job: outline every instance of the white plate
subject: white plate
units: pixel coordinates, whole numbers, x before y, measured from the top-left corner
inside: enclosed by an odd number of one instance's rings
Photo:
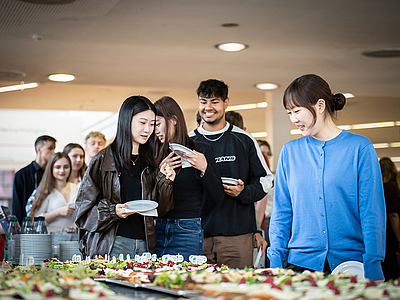
[[[158,217],[158,214],[157,209],[153,209],[151,210],[146,211],[142,212],[140,212],[138,213],[144,216],[149,216]]]
[[[182,161],[182,168],[185,168],[192,167],[192,166],[183,155],[184,153],[191,154],[197,154],[188,148],[182,145],[174,143],[171,143],[169,147],[175,154],[181,157]]]
[[[182,159],[184,158],[183,155],[184,153],[191,154],[196,154],[192,150],[182,145],[175,143],[171,143],[169,146],[170,150],[175,152],[175,154],[182,157]]]
[[[257,269],[260,263],[261,258],[262,254],[262,246],[260,246],[254,265],[254,269]]]
[[[349,261],[339,264],[332,272],[333,275],[337,274],[340,272],[347,273],[345,274],[350,274],[354,276],[356,276],[361,279],[364,279],[364,270],[363,265],[361,262],[355,261]]]
[[[233,178],[223,177],[221,177],[222,183],[230,185],[238,185],[238,180]]]
[[[158,203],[154,201],[150,200],[134,200],[124,203],[129,207],[124,209],[128,212],[143,212],[148,211],[154,209],[158,207]]]

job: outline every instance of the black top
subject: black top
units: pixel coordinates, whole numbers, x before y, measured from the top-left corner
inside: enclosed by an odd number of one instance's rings
[[[223,201],[224,193],[222,183],[218,172],[215,165],[215,158],[213,150],[207,143],[195,142],[195,150],[205,155],[207,162],[207,168],[202,178],[200,175],[200,171],[192,167],[175,169],[177,173],[173,186],[173,193],[174,209],[166,214],[163,218],[177,219],[200,218],[203,204],[206,193],[209,194],[213,202]],[[165,156],[166,156],[171,152],[168,150]]]
[[[128,202],[134,200],[142,200],[141,175],[141,158],[136,155],[131,155],[131,161],[136,163],[131,165],[130,170],[122,169],[120,176],[120,182],[121,190],[120,188],[121,200],[122,203]],[[117,235],[129,238],[136,239],[145,239],[144,217],[136,212],[135,214],[131,215],[124,219],[122,219],[118,228]]]
[[[25,207],[29,198],[34,190],[37,188],[43,176],[44,170],[35,162],[37,161],[32,161],[32,163],[25,167],[21,169],[15,174],[13,188],[12,212],[18,219],[19,224],[22,224],[23,219],[26,215]]]

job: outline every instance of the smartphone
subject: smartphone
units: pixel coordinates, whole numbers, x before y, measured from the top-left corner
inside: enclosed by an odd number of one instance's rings
[[[10,216],[11,218],[11,213],[8,207],[6,206],[1,206],[3,212],[5,217],[6,217],[9,222],[9,220]]]

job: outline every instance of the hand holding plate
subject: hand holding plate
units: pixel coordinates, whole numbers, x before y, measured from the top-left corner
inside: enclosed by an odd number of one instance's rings
[[[207,167],[207,161],[204,155],[201,153],[194,150],[192,151],[196,154],[184,153],[184,156],[191,165],[195,168],[199,170],[203,173],[206,171]]]
[[[115,209],[116,213],[119,218],[124,218],[129,217],[127,216],[137,213],[135,212],[128,212],[124,209],[127,208],[129,208],[128,205],[124,204],[117,204],[115,207]]]
[[[237,185],[231,185],[223,184],[225,193],[230,196],[233,197],[237,197],[241,192],[244,188],[244,183],[240,178]]]
[[[263,238],[261,234],[257,232],[257,233],[254,234],[255,239],[257,244],[257,247],[259,250],[261,246],[262,251],[261,256],[264,255],[264,254],[266,250],[268,245],[267,241]]]
[[[165,163],[166,163],[173,169],[177,168],[182,166],[182,161],[181,157],[176,155],[174,157],[174,154],[176,153],[172,152],[161,162],[160,166],[161,166]]]

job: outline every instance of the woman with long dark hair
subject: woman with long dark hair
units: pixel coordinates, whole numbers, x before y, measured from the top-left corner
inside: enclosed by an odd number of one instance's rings
[[[71,167],[72,165],[71,173],[69,178],[69,182],[76,184],[80,187],[81,182],[86,170],[85,159],[85,152],[82,146],[76,143],[69,143],[64,147],[63,152],[65,152],[69,157],[71,161]]]
[[[400,271],[399,264],[397,260],[397,254],[400,250],[400,221],[399,214],[400,208],[399,203],[400,197],[400,176],[394,164],[391,159],[387,157],[380,158],[380,164],[383,183],[384,192],[386,207],[386,247],[385,258],[382,264],[383,272],[385,276],[385,280],[396,279],[400,276]]]
[[[384,258],[385,230],[385,206],[382,181],[377,155],[372,143],[366,137],[343,130],[336,126],[334,122],[336,112],[344,107],[346,100],[342,93],[333,94],[327,82],[318,75],[308,74],[295,79],[285,90],[283,103],[291,121],[301,132],[303,137],[288,142],[282,147],[276,170],[273,207],[269,232],[271,245],[268,249],[268,256],[270,260],[270,267],[282,267],[287,257],[288,266],[297,271],[308,269],[329,273],[339,265],[347,261],[356,261],[363,264],[365,277],[374,280],[384,279],[381,262]]]
[[[137,200],[153,200],[158,202],[158,215],[162,216],[173,208],[172,195],[172,188],[175,172],[165,163],[159,168],[153,156],[155,113],[155,106],[144,96],[131,96],[125,100],[120,109],[116,136],[112,144],[102,150],[93,158],[83,179],[76,203],[77,215],[76,222],[79,232],[80,251],[85,255],[91,256],[108,254],[114,256],[121,254],[128,254],[132,257],[136,254],[140,254],[146,251],[155,252],[156,240],[153,217],[149,216],[143,216],[135,212],[128,212],[126,202]]]
[[[174,167],[177,173],[173,186],[174,190],[173,196],[174,208],[163,217],[156,220],[157,246],[157,255],[161,256],[165,254],[182,254],[187,262],[190,255],[199,255],[203,253],[203,231],[201,225],[201,215],[204,197],[204,193],[211,193],[216,203],[224,198],[224,190],[219,174],[215,166],[215,159],[213,149],[207,143],[195,142],[189,138],[183,113],[177,102],[173,98],[166,96],[155,102],[156,111],[156,127],[155,132],[158,138],[155,154],[159,163],[167,162]],[[169,149],[169,143],[177,143],[193,150],[195,154],[184,154],[187,161],[191,166],[187,167],[183,166],[181,158]]]
[[[32,209],[29,214],[32,218],[38,216],[44,216],[47,224],[52,227],[74,227],[75,213],[74,203],[78,192],[78,187],[74,184],[68,182],[71,170],[71,161],[67,154],[61,152],[57,152],[52,155],[46,166],[45,171],[32,204]]]

